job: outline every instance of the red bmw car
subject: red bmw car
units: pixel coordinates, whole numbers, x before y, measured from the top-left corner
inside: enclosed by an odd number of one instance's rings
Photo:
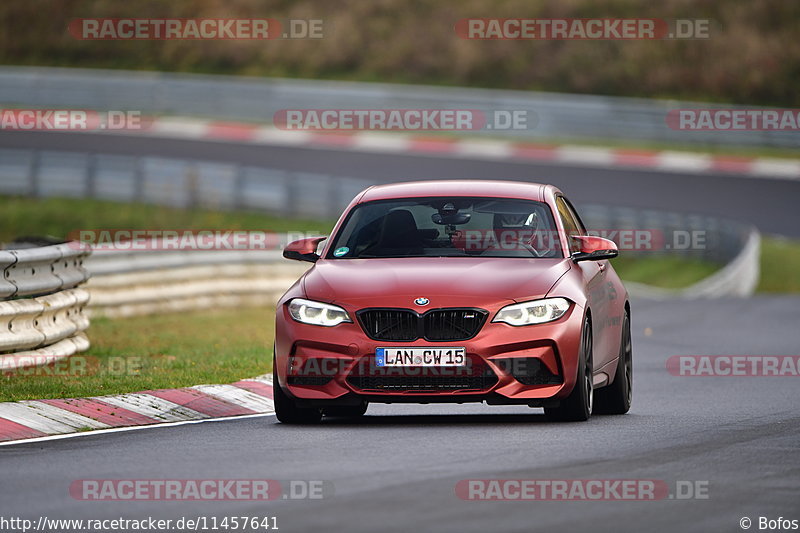
[[[632,358],[630,332],[630,308],[627,292],[608,260],[619,254],[613,241],[589,235],[570,201],[555,186],[518,182],[490,181],[429,181],[376,186],[363,191],[348,205],[329,238],[302,239],[285,247],[284,257],[315,263],[282,297],[277,306],[274,357],[274,396],[277,418],[284,423],[313,423],[325,416],[361,416],[370,402],[481,402],[539,407],[553,420],[584,421],[593,413],[622,414],[630,410],[632,387]]]

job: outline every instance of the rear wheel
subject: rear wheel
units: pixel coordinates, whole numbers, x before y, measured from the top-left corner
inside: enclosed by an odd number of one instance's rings
[[[632,349],[630,325],[630,321],[626,311],[623,321],[622,334],[619,359],[613,382],[608,386],[597,391],[596,406],[596,412],[600,414],[624,414],[629,411],[632,400]]]
[[[288,424],[307,424],[319,422],[322,416],[320,409],[316,408],[302,408],[297,406],[295,401],[286,394],[281,387],[278,380],[275,358],[273,356],[273,396],[276,415],[280,422]]]
[[[559,421],[586,421],[591,417],[593,400],[592,341],[592,333],[591,324],[587,316],[584,322],[581,337],[581,343],[578,361],[578,367],[575,386],[569,396],[561,401],[557,407],[545,407],[545,414],[550,420]]]

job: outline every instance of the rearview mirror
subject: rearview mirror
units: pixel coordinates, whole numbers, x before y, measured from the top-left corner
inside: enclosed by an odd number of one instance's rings
[[[319,243],[328,237],[322,237],[306,238],[289,243],[283,250],[283,257],[289,259],[315,263],[320,257],[316,252],[317,247]]]
[[[434,223],[438,225],[462,225],[468,223],[471,217],[471,213],[457,213],[445,214],[435,213],[430,217]]]
[[[610,259],[618,256],[619,253],[616,244],[611,240],[595,236],[572,236],[572,238],[578,242],[580,247],[578,252],[572,253],[572,258],[574,262],[589,260],[595,261],[598,260]]]

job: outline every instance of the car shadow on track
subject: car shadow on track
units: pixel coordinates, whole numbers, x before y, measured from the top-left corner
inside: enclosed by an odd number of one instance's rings
[[[391,426],[408,426],[412,425],[425,426],[441,426],[514,424],[563,426],[567,424],[586,424],[595,421],[600,421],[609,417],[598,416],[594,417],[588,422],[554,422],[550,420],[542,413],[520,414],[418,414],[396,415],[368,415],[357,418],[324,417],[322,422],[311,427],[333,426],[340,427]]]

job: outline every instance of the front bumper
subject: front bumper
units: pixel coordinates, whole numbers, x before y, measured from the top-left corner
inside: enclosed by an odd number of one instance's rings
[[[358,323],[344,323],[334,327],[322,327],[299,323],[290,317],[285,305],[279,306],[276,316],[276,333],[275,362],[279,384],[289,395],[305,404],[352,404],[365,399],[371,402],[459,402],[482,401],[501,404],[523,404],[538,406],[566,397],[574,388],[584,311],[574,303],[565,316],[551,323],[517,327],[491,322],[492,313],[477,335],[466,341],[432,342],[421,339],[412,342],[378,341],[369,338]],[[380,347],[440,347],[445,346],[465,347],[469,364],[462,369],[445,368],[441,369],[377,369],[374,364],[375,350]]]

